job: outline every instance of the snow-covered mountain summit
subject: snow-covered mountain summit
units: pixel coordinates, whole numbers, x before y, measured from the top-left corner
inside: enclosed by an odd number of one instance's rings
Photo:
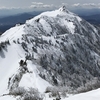
[[[59,97],[58,93],[59,94],[62,92],[67,93],[71,92],[75,93],[80,92],[91,90],[99,87],[100,79],[99,77],[100,75],[100,30],[79,17],[75,14],[67,10],[65,6],[57,10],[45,12],[37,16],[36,17],[26,21],[26,23],[22,25],[17,25],[3,33],[0,38],[0,95],[3,95],[4,98],[6,98],[5,95],[9,96],[16,96],[15,100],[17,99],[26,100],[33,100],[28,98],[33,98],[37,97],[39,100],[44,98],[45,93],[43,92],[50,92],[51,98],[52,96],[52,91]],[[1,100],[7,100],[5,99],[0,99]],[[56,85],[56,90],[55,88]],[[14,99],[9,99],[12,100]]]
[[[66,6],[62,6],[59,10],[63,12],[69,13],[68,8],[67,10]]]

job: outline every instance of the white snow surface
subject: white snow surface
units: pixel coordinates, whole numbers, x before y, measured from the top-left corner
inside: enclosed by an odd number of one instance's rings
[[[0,38],[0,42],[7,40],[10,40],[11,43],[12,41],[17,39],[22,37],[21,36],[22,34],[26,34],[24,32],[24,26],[26,25],[19,25],[21,26],[17,26],[13,27],[5,32],[5,33],[2,34]]]
[[[46,89],[46,87],[51,86],[48,82],[39,77],[37,68],[35,67],[38,67],[30,62],[28,62],[28,69],[34,73],[28,73],[24,74],[20,82],[19,86],[22,87],[26,88],[27,89],[32,87],[37,89],[40,91],[38,92],[44,93]]]
[[[70,97],[66,99],[63,100],[100,100],[100,89],[96,89],[98,90],[95,90],[88,92],[75,95]]]

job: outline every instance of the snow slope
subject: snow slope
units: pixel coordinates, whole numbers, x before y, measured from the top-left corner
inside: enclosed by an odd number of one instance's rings
[[[9,95],[10,91],[8,84],[9,86],[9,84],[16,87],[16,88],[23,87],[28,91],[29,88],[33,88],[37,89],[40,93],[45,95],[46,88],[49,86],[49,87],[54,86],[67,86],[68,90],[78,90],[78,88],[82,86],[86,86],[87,84],[88,83],[94,81],[93,85],[99,82],[100,71],[100,66],[99,61],[100,57],[100,53],[99,51],[100,47],[99,42],[100,44],[100,35],[97,29],[93,26],[76,15],[69,11],[64,6],[58,10],[47,12],[45,12],[37,16],[36,17],[26,21],[25,25],[16,26],[10,29],[3,34],[0,38],[0,94],[1,95],[0,100],[17,100],[18,96],[15,96]],[[84,98],[84,100],[99,100],[99,95],[100,89],[81,94],[78,94],[74,96],[70,96],[69,98],[61,99],[64,100],[79,100]],[[29,71],[25,71],[24,68],[19,65],[20,60],[24,60],[25,62],[26,56],[28,56],[27,64],[28,65],[24,67]],[[47,95],[46,100],[51,100],[54,98],[49,98],[48,93]],[[9,41],[10,44],[5,43],[5,41]],[[16,77],[21,79],[16,81]],[[7,96],[1,96],[5,94],[7,94]],[[21,71],[22,72],[21,75],[19,75]],[[87,89],[88,85],[86,88]],[[94,89],[95,85],[93,88]]]
[[[100,100],[100,89],[96,89],[98,90],[95,90],[88,92],[75,95],[70,97],[66,99],[63,100]]]
[[[18,70],[19,66],[19,62],[21,59],[25,59],[24,55],[25,56],[23,49],[21,52],[21,48],[18,47],[14,45],[10,46],[12,47],[8,47],[8,51],[3,53],[5,54],[5,57],[4,58],[0,58],[0,62],[3,62],[1,63],[0,64],[0,100],[15,100],[18,98],[14,99],[16,98],[12,96],[2,96],[2,95],[10,93],[9,92],[8,87],[8,83],[9,77],[10,77],[15,74]],[[37,70],[36,65],[32,64],[32,62],[28,62],[28,69],[33,72],[30,74],[28,73],[24,74],[19,84],[19,87],[23,87],[27,89],[29,88],[33,88],[31,87],[38,89],[41,93],[45,93],[44,92],[46,88],[46,87],[51,86],[48,82],[39,77],[38,72],[38,68]]]

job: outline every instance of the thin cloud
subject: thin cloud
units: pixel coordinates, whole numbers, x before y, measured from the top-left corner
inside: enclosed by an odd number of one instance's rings
[[[32,4],[28,7],[31,8],[55,8],[57,7],[52,4],[45,4],[41,2],[32,2]]]
[[[66,3],[62,3],[62,5],[68,6],[70,4]]]
[[[83,6],[98,6],[98,4],[92,3],[87,3],[83,4]]]
[[[83,4],[79,3],[75,3],[77,4],[73,4],[69,6],[73,8],[74,7],[76,7],[87,8],[91,9],[89,8],[99,8],[100,6],[100,2],[99,4],[91,3],[85,3]]]
[[[76,7],[77,6],[81,6],[81,4],[80,3],[76,3],[76,4],[71,5]]]
[[[43,3],[41,2],[32,2],[33,5],[43,5]]]
[[[22,9],[24,8],[16,7],[8,7],[2,6],[1,5],[0,10],[4,9],[2,10],[6,9],[8,10],[15,9]]]

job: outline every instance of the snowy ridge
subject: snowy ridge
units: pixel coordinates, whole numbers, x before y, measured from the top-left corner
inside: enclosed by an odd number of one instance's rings
[[[41,99],[42,100],[46,98],[46,100],[50,100],[54,98],[62,98],[61,100],[69,93],[78,93],[95,89],[99,88],[100,78],[99,79],[100,73],[100,36],[99,32],[100,30],[90,24],[76,15],[71,12],[67,10],[65,6],[64,6],[58,10],[45,12],[37,16],[36,17],[26,21],[25,25],[16,26],[10,29],[3,34],[0,38],[0,91],[0,95],[5,95],[0,97],[0,100],[15,100],[19,99],[21,100],[25,100],[27,94],[30,98],[30,95],[32,95],[31,98],[37,97],[39,98],[35,100]],[[56,95],[57,96],[53,97],[53,93],[55,93],[56,91]],[[64,100],[72,100],[69,98],[65,98]],[[19,91],[20,89],[20,94],[16,93],[16,91]],[[9,96],[15,96],[15,98],[11,97]],[[49,92],[51,93],[44,93],[46,92],[50,91]],[[30,91],[34,91],[33,93]],[[78,98],[77,95],[76,98]],[[48,97],[50,96],[51,98]],[[90,99],[89,97],[88,100]],[[28,99],[31,100],[33,99]],[[95,99],[98,100],[100,99]]]

